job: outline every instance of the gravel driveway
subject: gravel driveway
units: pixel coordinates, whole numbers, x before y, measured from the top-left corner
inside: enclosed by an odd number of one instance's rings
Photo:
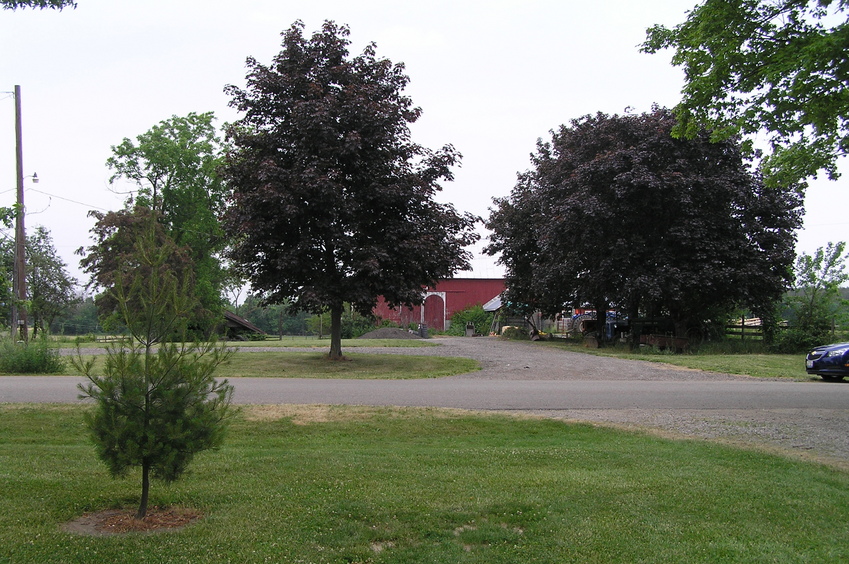
[[[659,432],[673,436],[690,436],[782,451],[849,469],[849,410],[827,409],[701,410],[576,410],[531,412],[535,415]],[[434,338],[441,346],[424,348],[375,348],[368,351],[395,354],[458,356],[474,358],[482,364],[482,371],[452,377],[461,379],[580,380],[753,380],[747,377],[685,369],[657,363],[609,358],[554,349],[527,342],[507,341],[495,338]],[[849,385],[814,381],[811,386],[832,386]]]

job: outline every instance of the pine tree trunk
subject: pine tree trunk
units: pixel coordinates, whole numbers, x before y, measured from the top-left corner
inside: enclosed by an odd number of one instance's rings
[[[331,324],[331,340],[329,356],[330,360],[342,360],[343,358],[341,347],[341,324],[343,308],[341,304],[330,306]]]
[[[145,461],[142,465],[142,491],[140,503],[136,516],[136,519],[143,519],[146,515],[149,497],[150,477],[150,463]]]

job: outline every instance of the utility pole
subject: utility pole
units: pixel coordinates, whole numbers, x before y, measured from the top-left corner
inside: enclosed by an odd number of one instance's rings
[[[18,338],[24,342],[28,340],[27,314],[25,305],[27,297],[26,278],[24,208],[24,183],[22,149],[21,101],[20,86],[15,84],[14,98],[15,102],[16,156],[17,190],[17,200],[15,212],[16,219],[15,240],[15,250],[13,270],[13,297],[11,326],[12,339]]]

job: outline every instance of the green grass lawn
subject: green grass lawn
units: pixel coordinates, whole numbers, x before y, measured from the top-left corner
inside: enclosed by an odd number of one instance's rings
[[[326,358],[326,353],[286,352],[236,352],[227,364],[223,365],[217,370],[216,375],[222,377],[249,377],[305,378],[344,379],[405,379],[442,377],[480,370],[479,362],[467,358],[409,355],[386,355],[355,353],[345,352],[346,360],[340,361],[331,361]]]
[[[292,348],[306,348],[330,349],[330,338],[319,339],[316,337],[284,336],[283,339],[271,339],[259,341],[228,341],[228,344],[241,348],[271,347]],[[426,347],[439,346],[437,341],[430,339],[342,339],[342,349],[356,348],[367,347]]]
[[[346,361],[330,361],[324,352],[296,352],[282,350],[278,351],[236,352],[227,363],[220,365],[216,371],[216,376],[223,378],[254,377],[285,378],[360,379],[410,379],[443,377],[480,370],[479,362],[466,358],[413,355],[386,355],[345,352]],[[95,373],[99,374],[105,362],[106,354],[99,354],[95,366]],[[80,375],[68,361],[65,372],[68,374]]]
[[[789,378],[799,380],[819,379],[819,377],[807,375],[805,371],[804,354],[783,354],[743,353],[731,354],[719,352],[701,351],[696,353],[671,354],[644,347],[634,353],[625,347],[611,347],[599,349],[589,349],[580,344],[564,341],[540,342],[541,346],[550,346],[572,351],[603,356],[610,356],[625,359],[663,363],[688,368],[717,372],[768,378]]]
[[[137,473],[124,480],[110,479],[84,434],[81,406],[0,406],[0,563],[134,562],[483,563],[750,562],[849,562],[849,473],[842,470],[701,441],[678,441],[584,425],[428,409],[269,406],[246,408],[235,421],[222,449],[198,455],[185,479],[170,485],[153,483],[151,504],[200,509],[204,519],[178,532],[89,538],[60,531],[60,525],[87,512],[137,504],[140,487]]]
[[[817,376],[809,376],[804,372],[804,354],[770,354],[743,352],[733,354],[703,350],[695,354],[668,354],[645,347],[634,353],[624,347],[611,347],[600,349],[590,349],[570,341],[546,341],[534,345],[555,347],[574,352],[669,364],[682,367],[709,371],[769,378],[786,378],[798,380],[819,380]],[[358,374],[354,367],[318,368],[314,371],[303,363],[307,356],[295,362],[301,366],[281,371],[270,357],[254,360],[257,365],[253,373],[234,367],[222,369],[222,374],[229,371],[228,376],[246,375],[286,377],[333,377],[352,378],[387,377],[397,367],[388,365],[385,371],[374,365],[391,356],[386,354],[370,364],[369,370],[375,370],[375,376]],[[358,347],[419,347],[438,346],[438,339],[343,339],[343,353],[353,358],[367,355],[355,352]],[[259,347],[302,348],[329,349],[329,341],[302,337],[287,337],[283,340],[236,342],[227,344],[246,350]],[[391,377],[413,378],[418,377],[432,377],[467,372],[478,368],[476,364],[471,369],[461,364],[451,369],[425,367],[420,375],[413,375],[403,361],[394,361],[402,363],[399,372]],[[293,360],[297,358],[293,352],[288,352]],[[434,357],[416,357],[421,359]],[[265,353],[249,353],[255,355]]]

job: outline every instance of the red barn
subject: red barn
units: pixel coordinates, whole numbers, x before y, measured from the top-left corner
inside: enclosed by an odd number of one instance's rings
[[[425,300],[423,305],[410,308],[389,308],[384,299],[380,297],[373,313],[379,318],[389,320],[403,327],[412,324],[424,324],[429,328],[439,331],[446,330],[454,313],[471,306],[484,304],[505,291],[505,279],[456,278],[441,281],[434,286],[425,288]]]

